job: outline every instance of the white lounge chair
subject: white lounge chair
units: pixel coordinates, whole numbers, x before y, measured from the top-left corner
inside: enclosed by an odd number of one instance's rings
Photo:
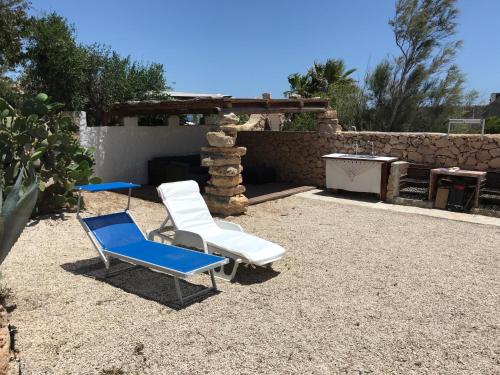
[[[226,221],[214,221],[203,198],[200,193],[198,185],[195,181],[179,181],[181,182],[165,183],[159,186],[157,190],[166,208],[168,216],[159,228],[149,233],[149,239],[159,237],[163,240],[170,239],[177,245],[197,248],[211,254],[219,254],[234,260],[235,264],[231,272],[227,274],[222,267],[215,275],[226,280],[233,280],[240,263],[261,266],[269,266],[274,262],[282,258],[285,253],[285,249],[278,245],[250,234],[244,233],[240,225]],[[171,229],[175,230],[173,238],[163,234]]]

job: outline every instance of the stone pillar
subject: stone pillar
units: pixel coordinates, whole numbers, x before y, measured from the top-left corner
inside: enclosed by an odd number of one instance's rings
[[[387,194],[386,198],[388,202],[393,202],[394,198],[399,196],[400,181],[401,177],[407,176],[407,172],[409,163],[404,161],[396,161],[391,164],[390,173],[388,180],[387,189]]]
[[[212,213],[226,216],[245,213],[248,205],[248,200],[244,194],[245,188],[242,184],[242,173],[241,159],[246,153],[246,147],[235,147],[236,142],[238,117],[233,114],[228,114],[219,119],[217,128],[213,131],[207,132],[207,139],[210,147],[202,147],[202,165],[209,167],[210,179],[205,189],[205,199],[208,207]]]
[[[343,130],[338,121],[337,114],[337,110],[327,110],[317,115],[318,123],[318,133],[339,133]]]

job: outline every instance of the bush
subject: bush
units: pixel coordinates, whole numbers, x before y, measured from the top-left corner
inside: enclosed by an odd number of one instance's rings
[[[64,207],[70,207],[76,204],[76,199],[73,190],[75,184],[98,183],[99,179],[95,177],[91,179],[94,162],[92,151],[80,147],[75,133],[78,129],[71,118],[62,114],[60,110],[62,105],[49,103],[47,94],[39,94],[35,98],[25,100],[20,109],[15,109],[4,100],[0,98],[0,169],[0,187],[6,187],[13,186],[15,180],[23,168],[34,171],[37,177],[39,193],[35,213],[53,212]]]
[[[315,114],[309,113],[298,113],[296,114],[292,114],[288,121],[285,122],[283,126],[283,131],[317,131],[317,119]]]
[[[485,133],[492,134],[500,134],[500,117],[493,116],[493,117],[486,118],[485,123]]]

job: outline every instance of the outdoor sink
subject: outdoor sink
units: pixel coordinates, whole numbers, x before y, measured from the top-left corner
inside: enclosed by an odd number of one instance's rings
[[[392,157],[375,155],[365,154],[354,154],[336,153],[335,153],[323,156],[323,158],[330,159],[349,159],[366,160],[377,161],[386,162],[395,161],[397,158]]]
[[[326,185],[328,189],[372,193],[378,194],[381,200],[385,200],[386,188],[390,164],[398,159],[394,157],[365,154],[334,153],[322,156],[326,162]]]

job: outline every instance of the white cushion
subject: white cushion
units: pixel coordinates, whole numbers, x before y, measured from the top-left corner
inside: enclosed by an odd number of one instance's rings
[[[164,183],[159,186],[158,191],[161,198],[173,222],[176,229],[184,230],[188,230],[199,227],[217,227],[204,200],[200,194],[198,184],[194,181],[184,181],[169,183]]]

